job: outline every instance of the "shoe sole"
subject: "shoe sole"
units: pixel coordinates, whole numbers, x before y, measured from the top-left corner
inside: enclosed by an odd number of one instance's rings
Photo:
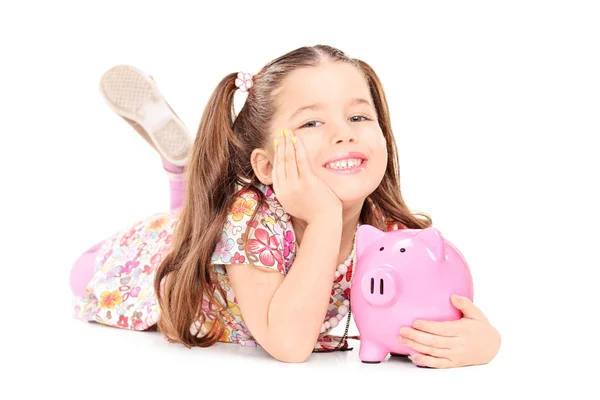
[[[150,144],[171,164],[182,167],[186,164],[193,141],[186,127],[170,107],[162,95],[153,79],[142,71],[129,65],[119,65],[107,70],[100,80],[100,92],[110,108],[134,127],[143,138]]]

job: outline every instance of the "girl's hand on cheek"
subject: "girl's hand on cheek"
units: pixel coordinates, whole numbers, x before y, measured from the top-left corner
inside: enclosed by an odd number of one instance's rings
[[[296,136],[289,130],[282,130],[277,135],[274,145],[273,188],[277,199],[288,213],[295,217],[310,223],[314,222],[323,215],[330,213],[341,213],[342,205],[341,201],[325,183],[313,173],[308,160],[306,150],[300,138]]]

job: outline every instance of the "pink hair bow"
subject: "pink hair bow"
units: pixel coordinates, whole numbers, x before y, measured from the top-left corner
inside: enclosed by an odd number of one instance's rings
[[[241,91],[246,92],[251,88],[253,87],[253,75],[249,73],[247,73],[239,72],[235,82],[236,85]]]

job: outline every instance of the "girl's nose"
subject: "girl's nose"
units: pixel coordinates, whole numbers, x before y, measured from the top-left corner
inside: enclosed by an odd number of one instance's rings
[[[341,143],[346,142],[351,143],[356,142],[357,138],[356,139],[356,134],[352,128],[347,126],[335,125],[332,129],[332,143]]]

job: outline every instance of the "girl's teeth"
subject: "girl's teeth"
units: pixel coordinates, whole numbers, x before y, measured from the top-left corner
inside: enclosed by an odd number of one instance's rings
[[[345,160],[333,162],[328,164],[327,166],[328,168],[337,169],[343,169],[352,168],[362,164],[362,160],[360,159],[352,159],[348,160]]]

